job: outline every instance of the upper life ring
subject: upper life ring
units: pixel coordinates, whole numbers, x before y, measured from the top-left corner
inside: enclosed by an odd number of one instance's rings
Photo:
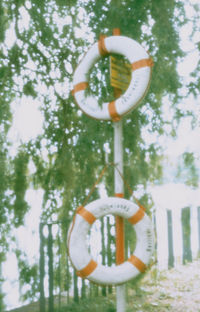
[[[86,278],[95,283],[102,285],[117,285],[122,284],[134,278],[145,271],[150,261],[154,247],[154,235],[151,221],[143,209],[138,207],[132,202],[123,198],[109,197],[110,198],[96,200],[88,204],[84,207],[82,206],[78,208],[75,218],[68,233],[68,250],[71,261],[77,271],[77,275],[83,278]],[[133,226],[136,233],[136,247],[133,253],[128,260],[121,264],[108,267],[96,262],[92,257],[88,251],[87,240],[88,231],[95,220],[108,214],[117,215],[126,218]]]
[[[150,82],[151,74],[151,67],[153,66],[153,62],[146,51],[139,43],[132,39],[124,36],[111,36],[105,38],[103,37],[89,49],[75,71],[73,82],[73,94],[78,105],[83,112],[93,118],[101,120],[109,120],[118,121],[120,117],[127,113],[136,107],[137,105],[142,99],[146,93]],[[127,58],[131,65],[132,71],[131,80],[128,88],[124,94],[115,101],[108,103],[103,103],[101,108],[97,100],[94,96],[85,96],[85,90],[88,86],[88,73],[93,64],[101,57],[112,53],[121,54]]]

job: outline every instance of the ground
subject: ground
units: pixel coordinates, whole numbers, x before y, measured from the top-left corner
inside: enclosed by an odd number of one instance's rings
[[[168,311],[177,312],[200,312],[200,260],[199,260],[183,265],[178,268],[165,271],[159,272],[154,268],[151,269],[142,280],[137,289],[129,289],[129,294],[127,308],[127,312],[146,312],[144,311],[153,312],[164,312]],[[34,304],[13,310],[10,312],[38,312],[38,304]],[[100,306],[97,308],[90,311],[97,312],[102,311]],[[84,303],[81,306],[81,311],[84,311]],[[108,311],[114,311],[114,308],[109,308]],[[114,307],[115,299],[112,298]],[[85,311],[90,312],[87,307]],[[103,311],[106,312],[105,305]],[[80,308],[76,310],[77,312]]]
[[[141,298],[143,302],[140,302],[140,307],[132,310],[133,311],[141,312],[146,311],[156,311],[163,312],[167,311],[180,312],[200,312],[200,260],[190,263],[186,264],[188,265],[183,265],[178,268],[160,272],[154,272],[154,276],[152,270],[149,274],[153,277],[150,279],[145,277],[140,288],[144,293]]]
[[[171,311],[182,312],[200,312],[200,261],[196,261],[185,266],[181,266],[179,269],[173,269],[165,273],[165,279],[160,279],[158,283],[158,290],[160,287],[160,296],[163,295],[162,302],[166,301],[171,307]],[[156,301],[156,288],[155,288],[153,297]]]

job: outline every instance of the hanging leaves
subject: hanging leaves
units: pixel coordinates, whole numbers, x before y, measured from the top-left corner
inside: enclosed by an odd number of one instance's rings
[[[35,98],[37,97],[37,93],[34,88],[34,85],[32,81],[28,81],[23,87],[23,94],[27,96],[33,96],[31,97]]]
[[[29,207],[25,199],[25,194],[28,186],[27,175],[27,167],[29,158],[27,154],[23,151],[20,151],[14,160],[14,175],[13,188],[15,196],[14,205],[13,204],[14,212],[14,223],[17,227],[23,224],[24,217],[29,208]]]

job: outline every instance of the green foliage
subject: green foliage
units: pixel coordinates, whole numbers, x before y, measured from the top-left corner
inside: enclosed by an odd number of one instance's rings
[[[199,173],[196,167],[196,158],[194,154],[190,152],[185,152],[182,156],[180,160],[179,165],[177,171],[177,178],[180,180],[184,181],[184,183],[195,188],[196,187],[198,187],[199,177]]]
[[[91,312],[95,311],[96,312],[103,312],[101,311],[110,312],[115,312],[116,310],[113,300],[105,297],[98,297],[94,298],[91,298],[79,301],[81,302],[79,303],[73,303],[69,304],[65,307],[61,308],[61,312],[67,311],[72,312],[84,312],[86,311]]]
[[[38,264],[35,264],[31,266],[26,258],[27,257],[23,254],[22,254],[20,250],[16,250],[16,254],[18,262],[19,276],[20,290],[21,294],[21,298],[24,302],[28,299],[34,301],[37,297],[37,296],[39,289]],[[26,286],[26,290],[23,289],[24,286]]]
[[[5,38],[5,32],[8,26],[8,17],[6,13],[6,8],[5,10],[2,4],[2,1],[0,4],[0,42],[4,42]]]
[[[1,247],[0,256],[0,266],[3,261],[5,261],[6,257],[5,255],[9,248],[9,238],[10,230],[12,227],[12,216],[10,219],[10,215],[12,210],[12,204],[11,202],[12,198],[10,189],[11,183],[10,163],[10,159],[8,156],[8,144],[4,141],[5,139],[5,134],[2,130],[2,132],[0,135],[0,243]]]
[[[13,188],[15,196],[14,205],[13,204],[14,212],[14,223],[17,227],[23,224],[23,219],[25,215],[29,208],[27,203],[25,200],[25,194],[28,186],[27,177],[27,169],[29,157],[24,151],[20,151],[14,160],[14,171]]]
[[[34,91],[34,86],[32,81],[29,81],[24,85],[23,90],[24,95],[31,96],[34,98],[38,97],[37,96],[37,94],[35,90]]]

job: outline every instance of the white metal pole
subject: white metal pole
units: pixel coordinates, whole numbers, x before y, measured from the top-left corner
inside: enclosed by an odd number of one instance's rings
[[[123,127],[122,120],[113,123],[114,125],[114,161],[115,165],[122,174],[123,174]],[[121,285],[116,287],[116,311],[119,312],[125,312],[126,308],[126,291],[125,284]],[[115,187],[115,194],[123,194],[124,192],[124,184],[122,179],[118,171],[115,169],[114,183]]]

